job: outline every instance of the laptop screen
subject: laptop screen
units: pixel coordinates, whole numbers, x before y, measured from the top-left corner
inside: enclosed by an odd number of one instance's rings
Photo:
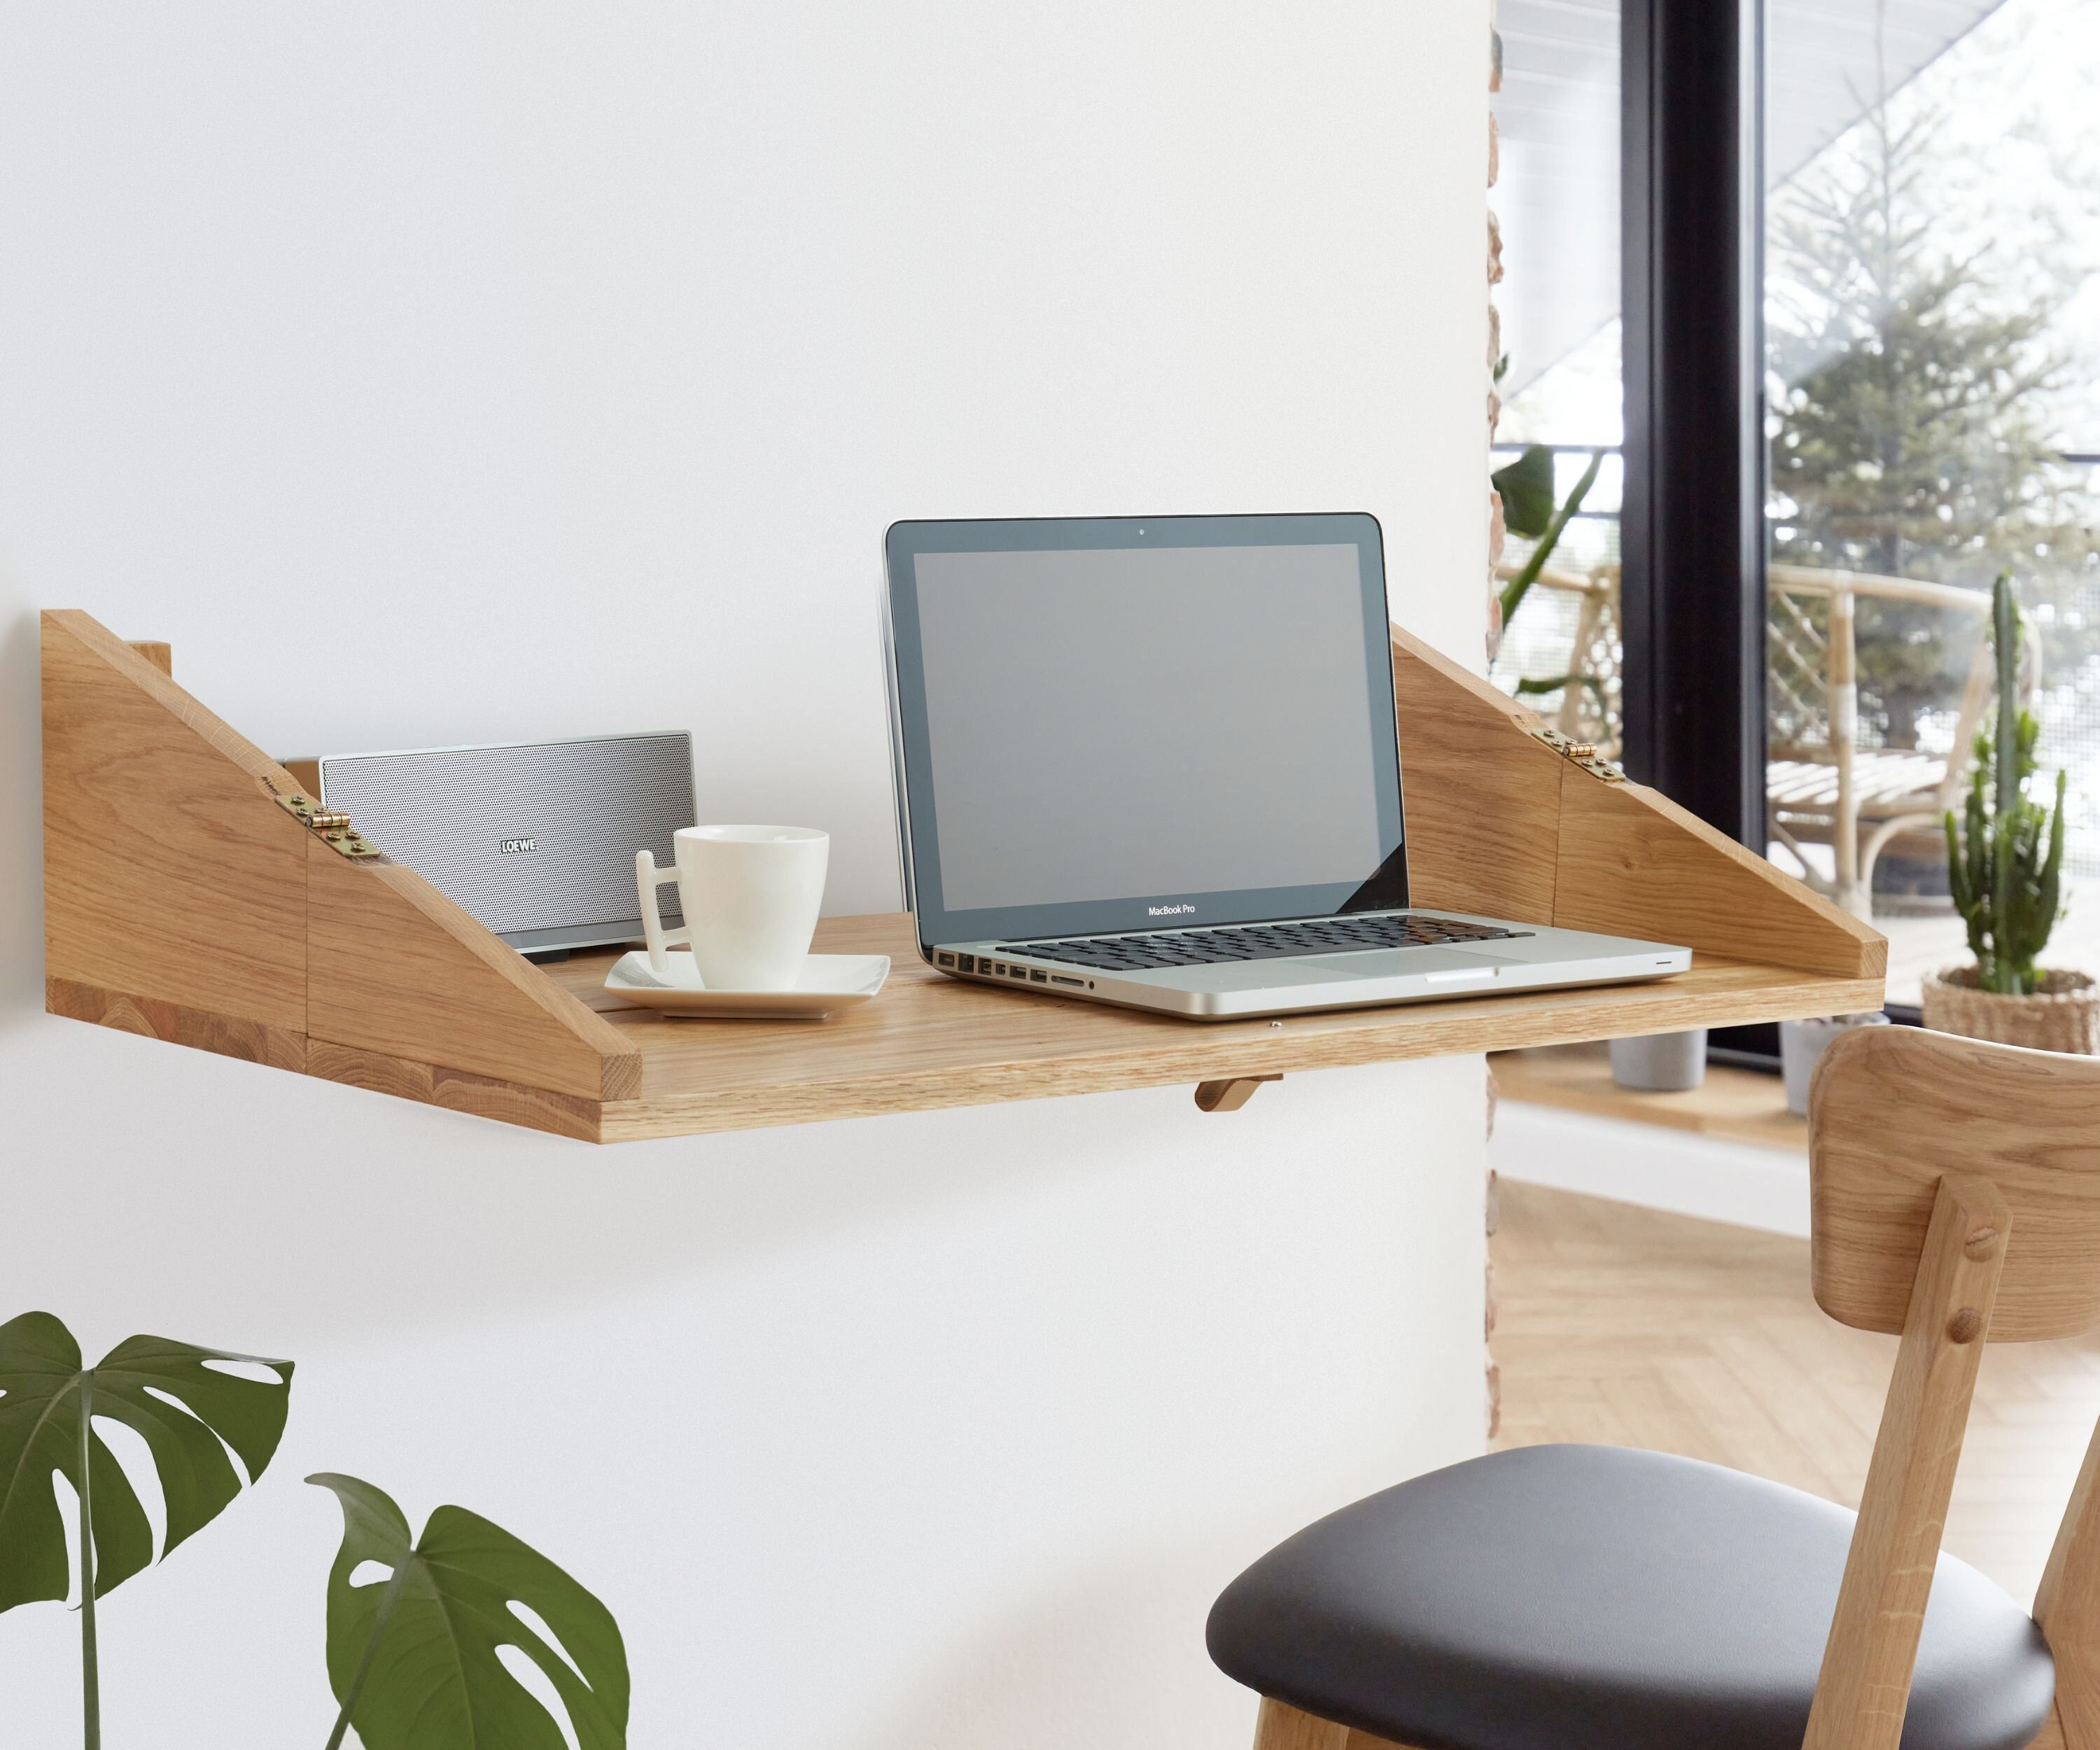
[[[1382,564],[1375,520],[1354,515],[898,524],[889,536],[889,599],[908,862],[924,942],[967,941],[1316,915],[1405,904],[1398,771]]]

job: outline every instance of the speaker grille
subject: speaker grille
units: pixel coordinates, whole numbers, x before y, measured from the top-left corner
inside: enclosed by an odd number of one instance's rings
[[[501,933],[632,923],[638,915],[633,854],[646,847],[665,867],[673,861],[673,833],[696,822],[690,735],[683,733],[530,745],[324,758],[320,763],[324,804],[351,813],[357,829],[396,861],[414,868],[491,930]],[[667,926],[681,921],[674,884],[657,891]]]

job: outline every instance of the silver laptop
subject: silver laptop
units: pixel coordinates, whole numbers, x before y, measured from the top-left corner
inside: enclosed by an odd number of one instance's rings
[[[1661,977],[1690,967],[1688,948],[1410,906],[1380,527],[1368,514],[898,522],[888,531],[884,622],[903,879],[923,957],[942,973],[1030,992],[1211,1020]]]

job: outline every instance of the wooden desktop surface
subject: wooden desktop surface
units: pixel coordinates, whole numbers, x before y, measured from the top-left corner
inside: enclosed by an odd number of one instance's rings
[[[610,1141],[1299,1071],[1793,1016],[1844,1012],[1879,1003],[1880,979],[1847,979],[1739,962],[1701,951],[1691,972],[1654,982],[1449,1000],[1268,1020],[1197,1022],[946,978],[920,963],[907,914],[827,919],[818,928],[817,952],[888,954],[893,967],[881,994],[825,1022],[677,1019],[628,1005],[602,988],[614,954],[580,955],[543,970],[609,1021],[643,1055],[639,1095],[605,1101],[600,1111],[600,1139]]]

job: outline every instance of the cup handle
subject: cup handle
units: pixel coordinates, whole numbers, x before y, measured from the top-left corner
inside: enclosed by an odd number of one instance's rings
[[[651,968],[660,977],[668,978],[670,969],[666,950],[669,946],[690,943],[690,924],[668,932],[662,926],[655,888],[677,878],[677,866],[659,871],[651,851],[645,849],[636,853],[636,871],[640,910]]]

